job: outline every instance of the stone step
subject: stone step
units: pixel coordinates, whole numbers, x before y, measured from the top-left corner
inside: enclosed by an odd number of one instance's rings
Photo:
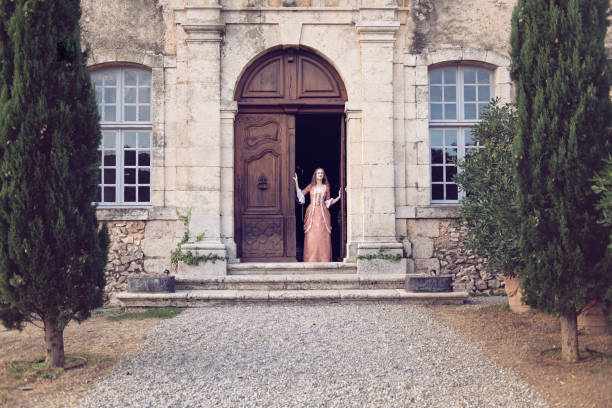
[[[181,290],[215,289],[220,290],[226,289],[239,290],[315,290],[338,289],[403,289],[405,286],[406,274],[388,274],[362,275],[348,274],[306,274],[302,275],[296,274],[244,275],[235,275],[204,277],[193,277],[175,276],[176,289]]]
[[[278,274],[282,275],[293,274],[355,274],[357,271],[357,263],[329,262],[306,263],[302,262],[276,262],[272,263],[264,262],[260,263],[251,262],[247,263],[227,264],[227,275],[273,275]]]
[[[343,289],[341,290],[181,290],[174,293],[132,293],[124,292],[117,294],[117,298],[121,303],[123,307],[130,308],[157,307],[195,307],[218,304],[231,304],[241,302],[294,302],[303,303],[336,302],[376,301],[429,304],[437,303],[446,304],[462,304],[468,297],[468,292],[456,292],[420,293],[408,292],[402,289]]]

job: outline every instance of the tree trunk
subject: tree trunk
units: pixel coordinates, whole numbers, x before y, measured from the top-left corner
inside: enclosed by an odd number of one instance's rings
[[[46,350],[47,353],[45,361],[53,367],[64,367],[65,363],[63,337],[63,330],[58,329],[58,323],[56,319],[50,319],[44,318],[44,326]]]
[[[577,320],[577,314],[575,310],[565,312],[560,315],[561,330],[562,356],[565,361],[572,362],[576,362],[579,360],[578,345]]]

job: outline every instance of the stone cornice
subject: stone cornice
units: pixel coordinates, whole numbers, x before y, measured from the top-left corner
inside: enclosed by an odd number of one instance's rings
[[[181,24],[187,36],[185,40],[188,43],[222,42],[223,35],[225,31],[225,24],[213,23],[208,24],[196,23],[188,23]]]
[[[391,43],[395,41],[395,35],[400,27],[399,21],[377,22],[369,22],[367,21],[358,23],[355,27],[359,36],[359,42],[382,43]]]

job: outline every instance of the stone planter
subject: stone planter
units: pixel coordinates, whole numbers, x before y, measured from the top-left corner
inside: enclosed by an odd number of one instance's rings
[[[407,291],[414,292],[452,292],[452,277],[448,276],[413,276],[408,275],[406,278],[406,282],[405,287]]]
[[[602,309],[600,302],[594,300],[587,303],[587,304],[577,316],[577,325],[578,329],[584,329],[589,334],[598,335],[612,333],[612,328],[606,325],[606,317]]]
[[[175,280],[174,276],[160,277],[151,276],[149,277],[129,277],[127,280],[127,292],[144,292],[149,293],[153,292],[170,293],[175,293]]]
[[[509,306],[512,311],[518,313],[523,313],[528,311],[532,308],[521,301],[522,293],[520,286],[520,280],[519,276],[511,277],[504,276],[504,283],[505,289],[508,299]]]

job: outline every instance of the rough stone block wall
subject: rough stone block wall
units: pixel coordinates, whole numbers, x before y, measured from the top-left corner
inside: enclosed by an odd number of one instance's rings
[[[134,274],[142,274],[145,272],[144,265],[144,254],[142,248],[142,243],[145,231],[145,222],[141,221],[107,221],[110,239],[108,262],[106,268],[106,282],[105,293],[107,301],[111,300],[115,293],[126,289],[128,276]]]
[[[433,253],[434,257],[439,259],[441,267],[442,274],[448,274],[453,276],[455,284],[465,286],[468,291],[473,292],[497,292],[503,290],[503,275],[499,274],[496,275],[488,273],[485,269],[484,264],[486,260],[480,257],[472,250],[464,250],[462,247],[462,241],[468,232],[465,226],[458,227],[454,220],[446,220],[440,222],[439,226],[440,232],[439,236],[434,239],[434,249]]]

